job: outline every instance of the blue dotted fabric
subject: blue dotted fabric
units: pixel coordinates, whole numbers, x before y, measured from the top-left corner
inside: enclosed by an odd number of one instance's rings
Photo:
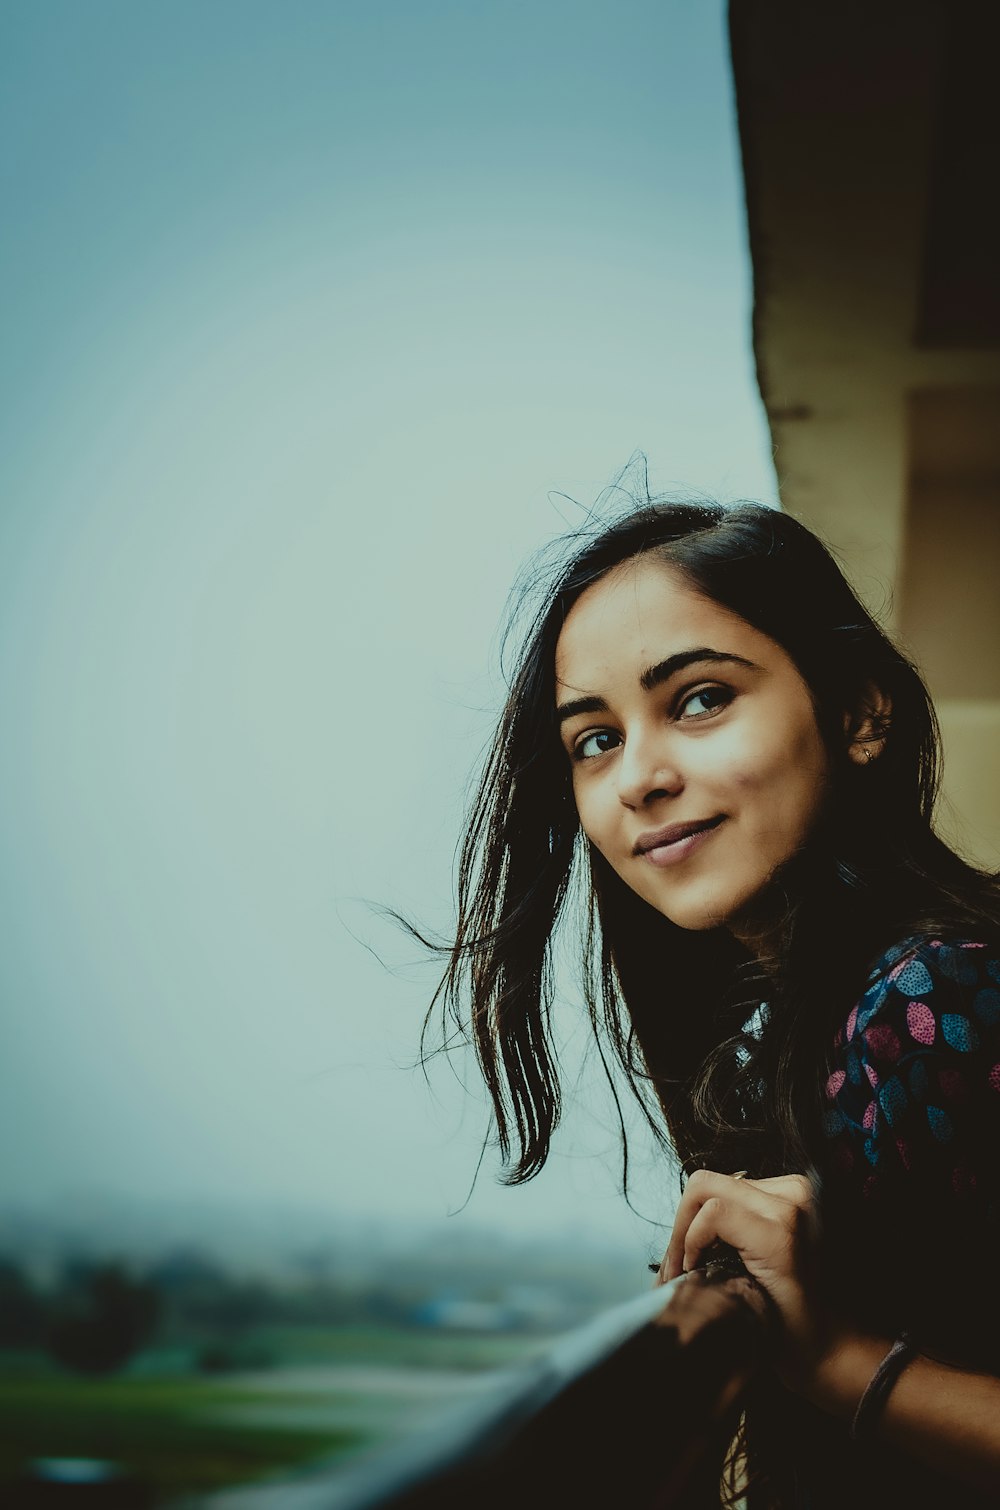
[[[959,1202],[979,1198],[984,1173],[994,1185],[1000,1157],[1000,958],[987,945],[971,940],[935,940],[895,947],[878,961],[871,984],[837,1035],[832,1071],[826,1089],[825,1127],[829,1145],[828,1165],[834,1178],[859,1187],[866,1201],[877,1201],[890,1182],[896,1189],[908,1173],[932,1180]]]

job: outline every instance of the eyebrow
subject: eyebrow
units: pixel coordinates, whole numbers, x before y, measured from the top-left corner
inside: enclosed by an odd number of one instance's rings
[[[639,679],[641,688],[645,691],[650,691],[690,665],[701,662],[717,663],[722,662],[734,663],[750,669],[758,669],[754,662],[729,652],[719,651],[706,647],[702,647],[688,651],[680,652],[667,658],[648,668],[641,674]]]
[[[649,692],[692,664],[703,663],[731,663],[755,670],[760,668],[754,662],[730,652],[720,651],[707,647],[698,647],[690,650],[678,652],[645,669],[640,675],[639,683],[642,690]],[[557,705],[557,720],[560,724],[579,714],[607,711],[608,703],[600,696],[585,696]]]

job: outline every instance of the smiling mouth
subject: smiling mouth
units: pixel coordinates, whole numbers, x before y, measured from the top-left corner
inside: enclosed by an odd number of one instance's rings
[[[642,834],[635,844],[633,852],[636,856],[651,855],[654,851],[669,852],[673,846],[677,846],[697,835],[712,831],[724,821],[724,815],[718,815],[710,819],[670,825],[660,830]]]

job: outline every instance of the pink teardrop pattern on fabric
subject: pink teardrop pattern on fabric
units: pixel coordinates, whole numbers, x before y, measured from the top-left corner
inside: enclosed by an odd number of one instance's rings
[[[1000,1094],[1000,1062],[993,1065],[988,1074],[987,1078],[991,1089]]]
[[[911,1001],[907,1008],[906,1017],[908,1030],[915,1041],[928,1046],[933,1044],[935,1038],[936,1026],[934,1015],[930,1008],[924,1003],[917,1001]]]
[[[901,1162],[905,1170],[909,1171],[911,1167],[911,1160],[909,1147],[905,1140],[901,1139],[896,1139],[896,1145],[897,1151]]]
[[[869,1028],[865,1034],[865,1040],[871,1053],[876,1060],[884,1064],[894,1064],[898,1061],[900,1053],[900,1044],[897,1035],[889,1025],[879,1023]]]
[[[866,1061],[864,1065],[865,1072],[870,1083],[873,1089],[877,1089],[879,1085],[879,1080],[878,1075],[873,1065]]]
[[[853,1038],[856,1027],[858,1011],[858,1006],[856,1003],[851,1011],[847,1020],[846,1029],[847,1040],[849,1041]]]
[[[873,1099],[868,1104],[865,1109],[862,1120],[863,1126],[870,1131],[874,1125],[877,1109],[877,1102]]]
[[[831,1074],[826,1085],[826,1095],[829,1100],[834,1100],[840,1091],[844,1084],[846,1079],[846,1071],[838,1069]]]

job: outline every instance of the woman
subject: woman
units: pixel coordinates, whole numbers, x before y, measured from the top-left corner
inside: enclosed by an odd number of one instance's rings
[[[765,508],[648,503],[585,541],[560,576],[529,634],[477,797],[461,858],[458,932],[442,988],[445,1005],[472,1036],[493,1102],[499,1145],[515,1183],[541,1169],[560,1108],[557,1061],[549,1030],[552,940],[578,878],[588,904],[583,953],[591,1021],[609,1040],[688,1176],[660,1274],[664,1281],[698,1265],[716,1240],[730,1245],[775,1304],[776,1362],[747,1407],[751,1505],[979,1504],[1000,1501],[1000,1313],[990,1271],[1000,1249],[1000,917],[997,881],[968,865],[932,832],[938,749],[934,714],[919,676],[861,606],[824,547],[797,521]]]

